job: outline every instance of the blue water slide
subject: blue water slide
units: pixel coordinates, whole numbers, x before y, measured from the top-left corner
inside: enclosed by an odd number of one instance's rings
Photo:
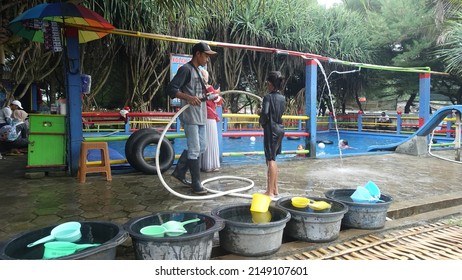
[[[397,147],[406,142],[417,136],[426,136],[430,134],[448,115],[450,113],[454,110],[456,110],[462,113],[462,105],[455,105],[443,107],[436,111],[426,123],[421,127],[413,134],[407,138],[399,142],[390,144],[369,146],[367,151],[394,151]]]

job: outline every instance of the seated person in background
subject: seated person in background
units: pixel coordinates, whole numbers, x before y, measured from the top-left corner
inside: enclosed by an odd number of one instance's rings
[[[27,112],[23,110],[21,102],[17,100],[15,100],[11,102],[10,107],[12,110],[12,119],[17,123],[23,122],[27,128],[29,127],[28,118],[28,114]]]
[[[380,117],[378,118],[377,122],[382,123],[389,123],[391,122],[389,116],[385,113],[387,112],[382,112]]]
[[[121,115],[120,119],[124,121],[126,124],[128,120],[128,113],[130,112],[130,108],[129,106],[125,106],[122,110],[119,111],[120,116]]]
[[[9,106],[3,107],[2,106],[1,102],[0,105],[0,127],[11,124],[12,112],[11,108]]]
[[[28,139],[29,127],[28,113],[24,111],[19,101],[16,100],[12,102],[10,106],[13,110],[12,119],[12,123],[11,125],[15,127],[18,134],[20,138]],[[26,147],[21,151],[26,152],[27,151],[27,147]]]
[[[23,155],[23,153],[28,147],[27,128],[23,125],[7,125],[0,128],[0,153],[2,154],[6,153],[6,155]]]
[[[304,146],[301,144],[300,143],[297,147],[297,151],[298,150],[300,151],[305,150]],[[297,154],[297,157],[306,157],[306,154]]]

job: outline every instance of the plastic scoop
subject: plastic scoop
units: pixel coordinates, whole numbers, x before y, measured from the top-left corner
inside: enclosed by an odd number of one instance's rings
[[[148,226],[141,228],[140,233],[144,235],[147,235],[153,237],[164,237],[166,229],[165,228],[165,227],[158,225],[150,225],[152,226]]]
[[[290,200],[292,201],[292,205],[297,208],[304,208],[308,207],[314,210],[319,211],[329,209],[331,208],[331,204],[330,204],[325,201],[317,201],[311,200],[305,197],[294,197]]]
[[[354,193],[349,197],[355,202],[360,203],[374,203],[378,201],[379,201],[379,199],[372,196],[368,189],[364,188],[366,187],[358,186]]]
[[[167,230],[164,226],[158,225],[150,225],[152,226],[147,226],[142,228],[140,231],[141,234],[147,235],[153,237],[162,237],[166,234],[170,236],[177,236],[183,234],[187,232],[184,228],[182,229],[177,229]]]
[[[291,200],[293,206],[297,208],[306,208],[310,202],[310,200],[308,198],[304,197],[293,197]]]
[[[331,208],[331,204],[325,201],[312,201],[308,206],[312,209],[318,211],[326,210]]]
[[[79,240],[82,236],[80,231],[81,225],[79,222],[67,222],[54,227],[51,231],[50,235],[49,235],[27,245],[28,248],[35,246],[39,244],[44,243],[55,240],[60,241],[74,242]]]
[[[169,236],[178,236],[182,234],[184,233],[175,233],[174,231],[182,230],[186,232],[187,232],[185,228],[184,229],[184,225],[191,223],[200,221],[200,219],[198,218],[194,218],[196,219],[193,219],[181,222],[177,221],[169,221],[162,224],[162,226],[166,228],[166,234]]]
[[[374,182],[370,181],[364,186],[367,189],[372,197],[378,200],[380,199],[381,195],[380,189],[378,187]]]
[[[86,249],[86,248],[99,246],[102,244],[76,244],[71,242],[59,241],[54,241],[43,244],[45,248],[43,258],[46,259],[56,258],[69,255],[74,253],[79,250]]]

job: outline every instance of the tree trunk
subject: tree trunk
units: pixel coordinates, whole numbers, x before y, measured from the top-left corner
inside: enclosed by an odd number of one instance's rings
[[[416,95],[415,93],[412,93],[405,106],[404,111],[405,114],[409,114],[410,112],[410,107],[412,106],[415,99]]]

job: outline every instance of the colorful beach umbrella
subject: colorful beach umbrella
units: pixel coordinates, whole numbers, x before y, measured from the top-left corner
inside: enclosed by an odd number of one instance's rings
[[[111,30],[116,28],[101,16],[95,12],[81,5],[70,3],[42,3],[26,11],[10,22],[9,28],[14,34],[32,41],[44,43],[48,31],[57,24],[62,27],[68,24],[95,27],[101,30]],[[79,42],[83,43],[99,39],[107,35],[108,33],[97,31],[78,30]]]

